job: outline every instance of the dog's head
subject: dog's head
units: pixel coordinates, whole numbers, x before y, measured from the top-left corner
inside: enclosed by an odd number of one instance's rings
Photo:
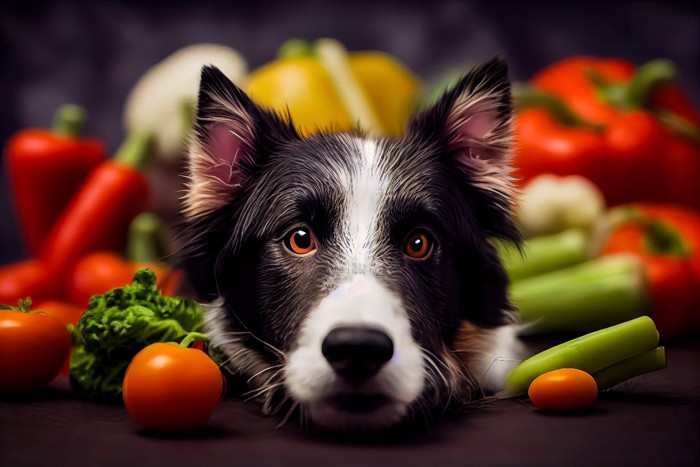
[[[510,84],[505,62],[495,59],[471,71],[431,108],[414,118],[401,139],[383,139],[354,134],[318,134],[302,139],[288,118],[258,107],[214,67],[203,68],[195,135],[191,144],[181,257],[193,286],[207,306],[207,329],[213,344],[223,352],[227,368],[249,382],[252,396],[264,400],[266,410],[275,411],[278,406],[295,407],[316,425],[341,430],[380,429],[421,411],[431,412],[452,402],[472,399],[478,391],[475,379],[453,348],[457,330],[465,320],[482,329],[501,325],[510,309],[506,294],[507,280],[490,239],[519,240],[512,218],[513,194],[509,165],[512,131]]]

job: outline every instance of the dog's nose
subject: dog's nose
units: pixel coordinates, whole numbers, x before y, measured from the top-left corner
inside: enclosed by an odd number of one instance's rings
[[[322,353],[336,373],[345,379],[352,382],[361,382],[376,374],[391,358],[393,354],[393,343],[390,337],[381,330],[363,327],[337,327],[329,332],[322,343]]]

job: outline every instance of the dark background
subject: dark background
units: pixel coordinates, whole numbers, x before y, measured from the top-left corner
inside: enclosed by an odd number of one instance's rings
[[[122,107],[128,91],[145,70],[179,48],[192,43],[219,42],[239,50],[252,69],[272,59],[279,45],[288,38],[334,37],[351,50],[382,49],[397,56],[427,81],[451,66],[480,61],[500,52],[508,59],[514,79],[525,80],[539,68],[571,54],[586,54],[626,58],[638,64],[664,56],[679,63],[682,82],[697,104],[700,100],[700,9],[695,2],[637,2],[445,1],[339,2],[315,0],[299,1],[259,1],[243,2],[131,2],[99,1],[38,3],[29,1],[0,5],[0,140],[4,143],[12,133],[25,126],[48,126],[58,105],[71,101],[85,106],[90,115],[86,133],[102,137],[113,152],[122,140]],[[14,223],[4,168],[0,177],[0,264],[23,257],[23,251]]]

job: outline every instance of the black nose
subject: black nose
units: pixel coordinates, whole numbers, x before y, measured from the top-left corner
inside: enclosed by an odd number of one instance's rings
[[[390,337],[382,331],[376,329],[363,327],[339,327],[330,331],[322,343],[322,353],[336,373],[351,382],[362,382],[377,373],[382,366],[390,360],[393,354],[393,343]]]

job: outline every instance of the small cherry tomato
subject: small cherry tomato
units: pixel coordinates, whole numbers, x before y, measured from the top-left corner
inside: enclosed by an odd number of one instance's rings
[[[46,385],[55,378],[65,361],[71,349],[72,339],[65,325],[55,317],[45,314],[23,310],[0,309],[0,393],[18,393],[30,391]]]
[[[135,356],[127,369],[123,384],[123,398],[128,412],[133,419],[144,428],[151,430],[166,431],[189,430],[203,426],[209,418],[222,398],[223,386],[223,376],[218,367],[206,353],[193,348],[184,348],[171,343],[156,343],[145,348]]]
[[[535,406],[542,410],[551,411],[569,411],[585,409],[593,405],[597,399],[598,391],[597,385],[593,377],[584,371],[572,368],[565,368],[542,374],[531,383],[528,391],[528,395]]]

